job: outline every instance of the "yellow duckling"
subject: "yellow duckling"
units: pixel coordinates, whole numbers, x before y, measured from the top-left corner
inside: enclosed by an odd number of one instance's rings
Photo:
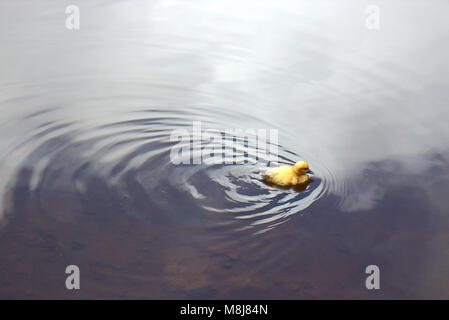
[[[307,163],[303,161],[298,161],[294,166],[284,165],[266,170],[263,177],[266,182],[284,187],[293,186],[303,184],[310,182],[310,179],[307,173],[311,172]]]

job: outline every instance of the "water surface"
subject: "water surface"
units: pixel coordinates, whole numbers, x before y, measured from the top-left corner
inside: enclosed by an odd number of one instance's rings
[[[448,192],[449,188],[448,109],[449,4],[444,0],[428,3],[413,1],[304,1],[79,1],[82,28],[72,32],[65,27],[65,8],[70,1],[8,2],[0,3],[0,206],[0,298],[249,298],[445,298],[449,296]],[[249,147],[248,162],[174,165],[169,156],[175,143],[169,139],[174,130],[191,130],[194,122],[200,120],[203,128],[222,133],[232,128],[278,130],[278,139],[273,143],[282,164],[306,159],[314,173],[313,182],[300,192],[269,187],[260,181],[262,171],[272,163],[256,157],[259,147]],[[65,267],[71,263],[80,266],[82,289],[77,292],[65,290]],[[365,287],[365,267],[374,263],[381,269],[381,291],[368,291]],[[365,25],[367,4],[380,8],[380,30],[369,30]],[[249,142],[237,132],[228,140]]]

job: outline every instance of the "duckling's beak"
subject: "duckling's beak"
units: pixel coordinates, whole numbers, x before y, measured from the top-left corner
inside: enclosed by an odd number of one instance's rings
[[[307,173],[313,174],[315,173],[311,170],[309,169],[308,168]]]

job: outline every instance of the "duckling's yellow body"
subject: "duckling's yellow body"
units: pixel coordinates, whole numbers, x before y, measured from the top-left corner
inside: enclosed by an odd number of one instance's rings
[[[310,179],[307,173],[310,172],[309,167],[307,163],[303,161],[298,161],[294,166],[284,165],[275,168],[271,168],[267,170],[264,174],[264,180],[270,183],[282,186],[292,186],[296,185],[303,184],[309,181]]]

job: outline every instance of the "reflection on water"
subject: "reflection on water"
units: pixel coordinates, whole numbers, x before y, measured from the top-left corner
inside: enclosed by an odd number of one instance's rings
[[[380,3],[381,29],[374,31],[364,28],[366,3],[346,0],[344,4],[321,0],[313,3],[305,1],[258,2],[210,1],[175,2],[171,1],[87,1],[80,4],[81,30],[69,32],[64,26],[66,4],[43,0],[37,5],[20,1],[0,4],[0,103],[3,112],[0,116],[1,231],[0,237],[0,298],[75,298],[74,293],[63,289],[66,265],[77,264],[82,271],[82,289],[76,297],[101,298],[385,298],[448,297],[449,291],[447,233],[449,229],[447,197],[449,178],[447,136],[449,70],[446,61],[449,54],[447,15],[449,4],[438,0],[432,6],[402,1]],[[291,164],[304,158],[314,172],[313,182],[303,190],[282,189],[264,184],[260,177],[270,162],[174,164],[170,161],[171,133],[178,129],[190,130],[195,121],[219,133],[231,128],[277,129],[279,162]],[[364,289],[365,266],[376,263],[382,271],[382,290],[374,293]],[[237,133],[226,139],[249,142]],[[260,151],[255,147],[247,149],[249,159]]]

